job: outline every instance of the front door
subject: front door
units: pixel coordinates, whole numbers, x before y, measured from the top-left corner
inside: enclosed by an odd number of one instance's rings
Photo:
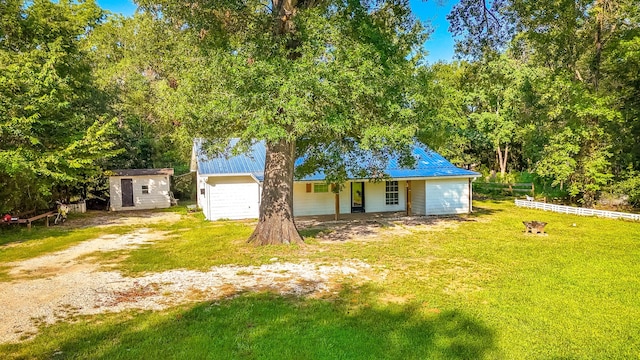
[[[122,207],[130,207],[134,206],[133,193],[133,188],[132,179],[121,179],[122,201]]]
[[[351,212],[354,213],[365,212],[365,201],[364,182],[351,182]]]

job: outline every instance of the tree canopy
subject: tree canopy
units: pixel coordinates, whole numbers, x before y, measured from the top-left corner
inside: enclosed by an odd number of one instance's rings
[[[0,199],[0,210],[25,209],[47,206],[52,195],[61,197],[65,195],[53,193],[85,186],[93,178],[100,175],[102,161],[113,154],[113,121],[106,110],[106,97],[94,85],[94,76],[79,44],[85,35],[98,24],[104,14],[91,0],[83,3],[34,1],[27,6],[23,1],[4,1],[0,7]]]
[[[458,36],[457,54],[468,59],[470,72],[465,75],[475,81],[464,84],[470,93],[481,95],[464,102],[465,112],[481,126],[475,129],[496,144],[509,140],[511,149],[511,169],[531,171],[557,185],[564,187],[586,205],[592,205],[599,193],[606,190],[615,191],[616,184],[624,183],[638,166],[638,111],[637,100],[639,67],[637,47],[640,29],[638,1],[587,0],[570,2],[509,0],[464,0],[457,4],[449,17],[452,22],[451,31]],[[501,171],[505,171],[506,156],[498,164]],[[497,106],[501,97],[504,109]],[[477,101],[483,100],[484,106],[478,106]],[[486,112],[487,104],[492,111]]]
[[[218,2],[196,1],[188,3],[168,1],[142,1],[141,5],[161,20],[189,34],[200,52],[191,57],[175,94],[179,117],[186,122],[192,133],[208,141],[211,151],[224,151],[230,138],[240,138],[234,151],[242,151],[255,141],[267,141],[267,159],[260,222],[252,239],[259,243],[300,242],[293,220],[292,207],[293,161],[304,154],[305,164],[298,168],[298,176],[320,170],[325,172],[328,181],[342,184],[349,174],[375,171],[383,160],[396,153],[407,155],[418,123],[411,105],[411,91],[414,87],[415,68],[420,58],[424,29],[411,13],[407,2],[395,0],[370,2],[360,1],[236,1]],[[351,160],[362,150],[374,154],[366,166]]]

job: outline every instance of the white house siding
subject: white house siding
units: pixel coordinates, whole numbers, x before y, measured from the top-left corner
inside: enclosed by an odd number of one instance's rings
[[[216,177],[209,177],[205,184],[205,196],[201,205],[205,210],[205,216],[208,220],[229,219],[246,219],[259,217],[260,193],[260,185],[250,176],[220,176]]]
[[[313,183],[309,182],[311,185],[311,192],[306,191],[307,182],[295,182],[293,188],[293,206],[294,216],[325,215],[334,214],[335,210],[335,194],[330,191],[322,193],[317,193],[313,192]]]
[[[412,214],[419,215],[426,215],[426,205],[425,207],[426,193],[425,191],[426,187],[425,180],[411,180],[411,194],[412,210]]]
[[[341,197],[339,198],[340,204],[340,213],[342,214],[351,213],[351,182],[346,182],[339,195]]]
[[[171,206],[169,193],[170,189],[169,177],[166,175],[145,175],[143,176],[113,176],[109,177],[110,187],[110,208],[112,211],[131,210],[139,210],[161,208],[167,208]],[[133,189],[133,194],[134,206],[130,207],[123,207],[122,202],[121,179],[132,179]],[[149,188],[149,194],[142,194],[142,186],[146,184]]]
[[[296,182],[294,185],[294,216],[300,216],[323,215],[330,215],[335,213],[335,194],[331,191],[324,193],[317,193],[313,192],[313,186],[314,182]],[[396,205],[386,205],[385,196],[385,181],[375,183],[364,181],[365,193],[365,212],[387,212],[404,211],[406,208],[406,181],[398,181],[399,189],[399,203]],[[351,213],[351,182],[346,182],[339,195],[340,209],[340,214]],[[306,183],[311,184],[311,192],[306,192]]]
[[[459,179],[431,179],[426,181],[426,215],[432,215],[455,214],[469,213],[469,191],[468,178],[461,178]]]
[[[223,176],[213,177],[201,176],[198,180],[198,205],[202,208],[206,218],[210,220],[225,219],[240,219],[255,218],[259,217],[260,186],[251,176]],[[412,180],[412,206],[413,214],[420,215],[439,215],[446,214],[467,213],[469,208],[469,198],[468,177],[458,179],[444,179]],[[331,191],[324,193],[313,193],[313,184],[322,182],[295,182],[293,188],[294,202],[294,216],[332,215],[335,211],[335,194]],[[365,181],[365,211],[369,213],[378,212],[393,212],[406,210],[406,180],[399,180],[399,205],[386,205],[385,196],[385,181],[376,183]],[[341,214],[351,213],[351,182],[346,182],[339,195],[340,209]],[[307,183],[311,184],[311,192],[306,192]],[[201,194],[200,189],[204,189],[206,194]]]
[[[197,181],[196,188],[197,194],[196,198],[197,202],[197,206],[202,209],[204,213],[206,218],[208,218],[208,209],[206,206],[206,198],[205,193],[206,189],[206,185],[208,177],[206,176],[197,176]]]
[[[400,180],[398,183],[398,190],[399,200],[397,205],[386,205],[386,198],[385,191],[386,181],[374,182],[365,181],[365,212],[389,212],[406,211],[406,181]]]
[[[301,216],[324,215],[333,215],[335,212],[335,194],[330,191],[326,193],[313,193],[313,184],[322,182],[294,182],[294,216]],[[347,181],[339,194],[339,205],[341,214],[351,213],[351,184]],[[311,184],[312,192],[306,193],[306,183]]]

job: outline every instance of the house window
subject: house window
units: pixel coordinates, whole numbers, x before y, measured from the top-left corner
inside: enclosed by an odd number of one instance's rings
[[[398,205],[399,203],[399,190],[398,181],[387,181],[385,185],[385,197],[386,205]]]
[[[314,189],[314,193],[327,193],[329,190],[329,185],[325,183],[316,183],[313,185]]]
[[[149,186],[147,185],[142,185],[142,194],[149,194]]]

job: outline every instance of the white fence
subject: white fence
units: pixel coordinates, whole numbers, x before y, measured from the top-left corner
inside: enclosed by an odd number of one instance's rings
[[[640,214],[636,214],[599,210],[559,205],[546,203],[515,199],[516,206],[543,210],[548,211],[585,216],[594,216],[610,218],[621,218],[631,220],[640,220]]]
[[[69,208],[69,212],[73,212],[84,213],[86,212],[86,205],[85,201],[81,201],[77,203],[72,203],[67,205]]]

